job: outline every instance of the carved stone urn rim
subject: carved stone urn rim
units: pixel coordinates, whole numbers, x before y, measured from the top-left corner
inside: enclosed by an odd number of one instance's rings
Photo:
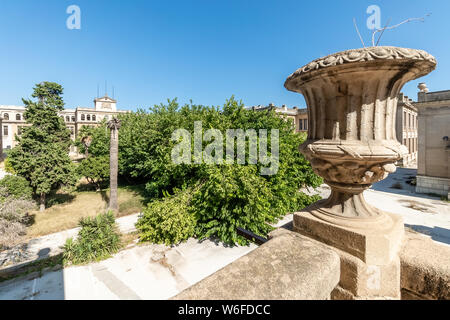
[[[437,62],[434,56],[423,50],[419,49],[406,48],[391,46],[378,46],[376,47],[371,47],[352,49],[334,53],[314,60],[298,69],[287,78],[284,85],[287,90],[299,92],[294,88],[298,87],[297,78],[304,76],[311,76],[319,72],[326,71],[344,66],[378,63],[381,61],[391,61],[392,64],[395,61],[399,63],[414,62],[418,63],[422,62],[421,66],[423,70],[418,73],[416,78],[423,76],[435,69]]]

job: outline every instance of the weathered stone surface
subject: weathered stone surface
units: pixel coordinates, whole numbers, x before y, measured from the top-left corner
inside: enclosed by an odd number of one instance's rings
[[[388,227],[381,229],[382,228],[366,229],[368,228],[355,229],[334,224],[320,219],[311,214],[311,208],[305,208],[303,211],[295,213],[293,218],[294,230],[304,235],[312,238],[348,253],[356,257],[362,261],[370,265],[380,265],[389,264],[397,255],[402,242],[404,231],[403,218],[400,216],[388,213],[384,213],[392,222]],[[316,208],[313,205],[312,209]]]
[[[338,254],[341,260],[341,273],[339,287],[331,295],[331,299],[380,299],[384,298],[395,299],[400,299],[400,265],[398,254],[403,238],[404,229],[401,217],[387,213],[395,222],[393,228],[382,231],[366,229],[355,230],[334,225],[321,220],[315,217],[308,212],[299,212],[294,214],[294,230],[304,235],[326,244]]]
[[[340,277],[340,265],[339,256],[332,250],[327,248],[323,245],[293,232],[286,230],[281,230],[277,233],[272,234],[272,239],[247,255],[239,259],[198,283],[192,286],[173,298],[178,300],[207,299],[229,300],[234,299],[242,300],[267,299],[329,299],[331,291],[336,287]]]
[[[404,84],[427,74],[436,68],[436,59],[425,51],[393,47],[371,47],[340,52],[315,60],[294,72],[285,82],[286,89],[304,94],[307,103],[309,124],[308,139],[299,149],[310,162],[313,169],[331,187],[331,194],[329,198],[315,203],[294,216],[294,230],[331,246],[341,251],[340,255],[342,265],[340,289],[335,290],[332,298],[352,297],[356,299],[387,298],[396,299],[400,298],[400,268],[398,253],[404,231],[403,223],[400,218],[369,205],[363,197],[363,192],[374,183],[384,179],[396,170],[395,164],[408,151],[396,138],[395,120],[399,93]],[[377,285],[374,285],[374,272]]]
[[[436,67],[436,60],[426,52],[419,50],[391,47],[371,47],[340,52],[316,60],[297,70],[285,82],[286,89],[304,94],[308,109],[309,129],[307,141],[299,148],[310,162],[315,172],[322,177],[332,190],[331,196],[323,202],[311,213],[321,219],[339,225],[373,229],[390,223],[381,211],[367,204],[362,196],[362,192],[372,184],[383,179],[390,173],[395,172],[395,162],[401,159],[407,151],[396,138],[395,119],[399,92],[405,83],[431,72]],[[339,218],[357,218],[352,220]]]
[[[450,247],[448,246],[439,244],[419,234],[407,232],[400,254],[401,266],[401,277],[402,299],[450,299]]]

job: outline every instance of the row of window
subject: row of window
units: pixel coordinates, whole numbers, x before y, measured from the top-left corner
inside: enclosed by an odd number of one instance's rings
[[[93,115],[87,114],[88,115],[83,114],[81,114],[81,121],[97,121],[96,116],[97,115]],[[75,116],[65,116],[65,119],[64,116],[61,116],[62,119],[66,121],[64,122],[75,122],[76,120]]]
[[[6,124],[4,127],[3,125],[3,134],[4,136],[8,136],[9,134],[9,128]],[[20,136],[22,133],[22,126],[18,126],[17,129],[17,134]],[[71,135],[74,135],[74,127],[68,127],[71,133]]]
[[[81,114],[81,121],[97,121],[96,119],[96,115],[89,115]],[[62,119],[66,121],[64,122],[75,122],[76,120],[75,116],[61,116]],[[4,113],[3,115],[3,119],[6,120],[10,120],[9,113]],[[21,114],[16,114],[16,120],[21,122],[22,118]]]
[[[413,153],[418,151],[418,147],[417,145],[418,143],[417,138],[404,138],[403,141],[403,145],[404,145],[408,148],[409,154]]]
[[[405,111],[403,113],[403,127],[406,128],[417,128],[417,115],[412,114]]]
[[[299,121],[299,130],[302,131],[307,131],[308,129],[308,120],[306,119],[301,119],[297,120]]]
[[[8,126],[3,126],[3,134],[4,136],[8,136],[9,134],[9,130]],[[22,126],[18,126],[17,129],[17,135],[19,135],[19,137],[22,133]]]
[[[3,115],[3,119],[5,120],[9,120],[9,113],[4,113]],[[22,120],[22,118],[21,114],[16,114],[16,120],[18,121]]]

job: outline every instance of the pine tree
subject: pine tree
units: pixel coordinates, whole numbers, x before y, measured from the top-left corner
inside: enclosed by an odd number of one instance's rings
[[[70,186],[75,184],[77,180],[75,167],[69,157],[68,153],[71,143],[70,132],[66,127],[62,118],[58,116],[58,111],[63,111],[64,103],[62,98],[63,90],[62,86],[56,83],[48,82],[42,82],[34,88],[33,98],[37,98],[37,102],[27,99],[22,99],[26,107],[24,117],[29,126],[23,128],[21,137],[17,136],[18,145],[12,149],[9,155],[10,162],[17,174],[27,179],[32,187],[36,197],[39,197],[41,211],[45,210],[46,197],[51,191],[56,190],[62,186]]]

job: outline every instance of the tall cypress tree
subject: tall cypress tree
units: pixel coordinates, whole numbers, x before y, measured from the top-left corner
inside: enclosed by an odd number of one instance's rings
[[[24,116],[29,126],[23,128],[21,137],[17,136],[18,145],[12,149],[9,155],[9,161],[17,174],[26,178],[33,188],[35,195],[39,198],[41,211],[45,210],[46,196],[52,191],[64,186],[74,185],[77,181],[74,164],[70,160],[68,153],[71,142],[70,137],[70,132],[66,127],[62,118],[58,116],[58,112],[63,110],[64,104],[62,97],[63,89],[61,85],[51,82],[43,82],[36,85],[32,97],[38,100],[22,99],[26,107]]]

